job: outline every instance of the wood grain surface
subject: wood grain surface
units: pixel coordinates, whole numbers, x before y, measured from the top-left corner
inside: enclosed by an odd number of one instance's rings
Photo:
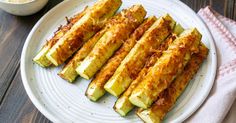
[[[49,10],[63,0],[49,0],[49,3],[39,12],[33,15],[24,17],[20,17],[8,14],[0,9],[0,123],[46,123],[51,122],[41,114],[34,106],[28,97],[24,89],[21,78],[20,73],[20,58],[23,45],[28,34],[36,22]],[[180,0],[185,3],[196,12],[201,8],[209,5],[214,9],[221,14],[234,20],[236,20],[236,0]]]

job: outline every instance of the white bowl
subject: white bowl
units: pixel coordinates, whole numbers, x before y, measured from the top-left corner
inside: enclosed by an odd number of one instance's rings
[[[23,3],[19,3],[7,2],[3,0],[0,0],[0,8],[7,12],[12,14],[14,15],[25,16],[33,14],[37,12],[43,8],[46,4],[49,1],[47,0],[35,0],[28,2]]]

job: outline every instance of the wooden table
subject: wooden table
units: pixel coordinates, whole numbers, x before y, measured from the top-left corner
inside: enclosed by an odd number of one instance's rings
[[[23,17],[19,17],[11,15],[1,10],[0,11],[0,122],[5,123],[22,122],[26,123],[30,122],[45,123],[50,121],[46,118],[37,110],[28,97],[23,87],[21,78],[20,73],[20,59],[22,48],[24,44],[26,38],[34,24],[49,10],[63,0],[50,0],[46,7],[36,14],[31,16]],[[194,10],[197,12],[199,9],[208,5],[212,6],[215,10],[221,14],[234,20],[236,20],[236,0],[181,0]]]

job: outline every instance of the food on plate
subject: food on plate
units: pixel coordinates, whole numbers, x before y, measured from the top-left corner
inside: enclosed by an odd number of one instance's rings
[[[149,17],[132,33],[129,39],[127,39],[124,43],[108,61],[95,76],[95,77],[90,83],[86,91],[86,95],[90,100],[95,101],[97,100],[104,95],[106,91],[105,92],[104,86],[105,84],[113,74],[122,61],[129,52],[133,47],[136,43],[148,29],[156,20],[157,18],[154,16],[150,16],[152,17]]]
[[[117,14],[107,21],[104,28],[96,34],[84,44],[68,63],[67,63],[63,69],[59,74],[59,76],[66,80],[70,82],[73,82],[76,78],[78,75],[78,73],[76,71],[77,65],[78,67],[81,63],[88,55],[92,50],[95,45],[106,32],[107,31],[113,26],[117,23],[118,23],[123,20],[122,14]]]
[[[196,28],[192,28],[194,29],[188,29],[181,33],[179,37],[171,44],[169,46],[167,50],[163,52],[162,56],[160,57],[153,67],[149,70],[147,74],[140,83],[133,91],[129,99],[132,104],[145,109],[149,108],[154,101],[156,100],[160,93],[168,87],[174,79],[183,69],[186,64],[190,59],[192,54],[198,52],[200,40],[201,40],[201,35]]]
[[[162,92],[160,94],[156,102],[152,104],[152,105],[150,108],[146,109],[142,109],[140,108],[137,112],[137,114],[144,122],[149,123],[158,123],[162,121],[165,116],[171,109],[175,103],[177,99],[185,89],[189,82],[197,72],[204,60],[205,59],[206,59],[208,53],[208,49],[203,45],[205,44],[201,44],[199,50],[200,48],[200,52],[193,55],[189,62],[185,67],[183,72],[179,75],[176,78],[168,88]]]
[[[172,31],[175,25],[175,21],[169,16],[171,15],[166,14],[158,19],[145,33],[142,37],[131,50],[129,53],[121,63],[113,75],[104,86],[105,90],[111,94],[117,97],[128,88],[129,84],[133,81],[139,72],[143,67],[147,58],[151,55],[151,51],[158,48],[158,47],[164,40]]]
[[[77,71],[76,73],[76,68],[86,57],[91,51],[94,46],[101,37],[103,36],[107,29],[105,29],[107,28],[103,29],[97,33],[82,46],[79,50],[73,57],[64,67],[60,73],[58,75],[62,78],[70,82],[73,82],[76,78],[78,75]]]
[[[134,5],[115,14],[122,4],[122,0],[100,0],[91,7],[87,7],[81,12],[69,19],[67,17],[67,24],[61,27],[56,31],[51,39],[47,42],[33,59],[33,61],[43,67],[58,66],[68,61],[58,75],[62,78],[70,82],[74,82],[78,76],[88,79],[93,78],[89,84],[85,94],[91,101],[97,101],[107,92],[118,98],[114,105],[114,110],[122,116],[126,116],[135,106],[139,107],[137,114],[144,122],[151,123],[158,123],[162,121],[167,113],[171,110],[177,99],[197,72],[203,62],[207,57],[208,49],[201,41],[202,36],[196,28],[192,28],[185,30],[180,24],[176,24],[175,20],[168,14],[159,17],[151,16],[145,19],[147,13],[145,9],[142,5]]]
[[[90,7],[89,7],[84,16],[75,23],[68,32],[66,32],[64,36],[59,39],[48,52],[46,55],[47,59],[52,62],[55,66],[61,65],[63,63],[70,57],[89,39],[104,26],[108,19],[113,16],[121,4],[121,0],[99,0],[94,6]]]
[[[104,34],[98,41],[92,50],[76,69],[77,73],[82,77],[86,79],[91,79],[94,75],[106,62],[113,54],[123,43],[126,39],[128,39],[130,35],[143,21],[146,15],[146,12],[142,5],[135,5],[131,7],[120,12],[121,18],[119,18],[112,20],[113,24]]]
[[[53,64],[46,58],[46,55],[50,49],[60,38],[64,36],[66,32],[68,32],[75,23],[82,17],[83,17],[86,12],[87,8],[87,7],[80,13],[79,13],[73,17],[69,19],[67,19],[67,24],[63,26],[60,26],[56,32],[55,32],[53,37],[48,41],[47,42],[37,54],[33,59],[33,61],[43,67],[48,67]]]
[[[171,43],[175,40],[177,35],[178,35],[184,30],[180,24],[177,24],[174,29],[174,30],[170,36],[168,36],[168,37],[158,48],[151,56],[147,61],[145,64],[144,68],[140,71],[137,78],[133,81],[131,83],[129,86],[129,88],[123,93],[121,97],[119,97],[114,106],[114,110],[120,114],[122,116],[126,116],[126,114],[134,108],[134,105],[129,101],[129,97],[134,89],[140,82],[143,78],[148,72],[149,68],[153,66],[158,59],[162,54],[162,52],[166,50]]]

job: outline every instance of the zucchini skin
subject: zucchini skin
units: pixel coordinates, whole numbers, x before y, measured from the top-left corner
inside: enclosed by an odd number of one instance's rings
[[[130,96],[132,92],[140,82],[145,76],[148,72],[149,68],[153,66],[158,59],[159,58],[161,57],[163,51],[165,51],[172,42],[176,39],[177,35],[179,35],[184,30],[180,24],[177,24],[174,29],[172,34],[169,36],[168,37],[158,48],[151,56],[147,61],[145,64],[144,68],[140,71],[137,78],[134,81],[133,80],[129,86],[129,88],[123,93],[121,97],[118,98],[113,108],[114,108],[114,110],[122,116],[126,116],[128,112],[130,112],[134,107],[134,106],[129,100],[129,96]]]
[[[107,62],[95,76],[95,77],[89,85],[86,91],[86,95],[90,100],[95,101],[96,101],[105,94],[104,84],[105,86],[105,84],[113,74],[121,62],[133,47],[136,43],[142,36],[149,27],[156,21],[156,17],[152,16],[148,18],[131,34],[130,38],[126,40],[119,50],[116,51],[116,52]]]
[[[33,59],[33,61],[42,67],[48,67],[52,65],[52,64],[46,57],[46,55],[50,49],[60,38],[64,36],[66,32],[68,32],[75,23],[83,17],[86,12],[86,11],[88,7],[84,7],[86,8],[81,12],[77,14],[73,17],[69,19],[67,19],[67,24],[63,26],[60,26],[56,32],[55,32],[53,37],[48,41],[47,42],[41,49]]]
[[[78,75],[76,71],[76,67],[82,62],[91,51],[94,46],[97,42],[103,35],[105,33],[106,29],[103,29],[97,33],[82,46],[79,50],[73,57],[64,67],[60,73],[58,75],[62,78],[68,81],[69,82],[73,82],[76,78]]]
[[[200,52],[193,55],[189,62],[185,67],[183,72],[179,75],[176,78],[173,82],[167,89],[160,93],[160,94],[157,101],[148,109],[141,109],[141,108],[136,112],[137,114],[144,122],[149,123],[158,123],[162,121],[165,116],[171,109],[177,100],[180,95],[182,94],[189,82],[194,76],[197,72],[203,62],[207,57],[208,53],[208,50],[206,46],[203,45],[205,44],[201,44],[199,50],[200,48]]]
[[[137,27],[143,22],[145,15],[146,17],[146,12],[144,8],[140,5],[135,5],[123,11],[119,14],[123,15],[119,18],[113,20],[113,24],[110,29],[106,31],[104,35],[102,36],[93,49],[80,65],[76,68],[77,73],[82,77],[86,79],[89,79],[93,77],[96,72],[100,69],[113,54],[123,43],[126,39],[128,39],[130,35],[135,29]]]
[[[149,108],[151,105],[157,98],[161,92],[167,88],[178,74],[182,72],[184,67],[189,60],[191,56],[191,54],[195,53],[199,51],[199,44],[201,39],[201,35],[195,27],[194,29],[190,29],[186,30],[182,33],[180,35],[173,43],[169,45],[168,50],[164,51],[162,55],[140,83],[133,91],[129,99],[132,104],[145,109]]]
[[[120,6],[121,4],[121,0],[100,0],[87,10],[86,14],[78,21],[74,24],[68,32],[61,38],[58,41],[49,51],[46,55],[47,59],[49,60],[56,66],[60,65],[66,61],[74,53],[88,40],[97,32],[104,27],[105,24],[109,18],[113,16]]]
[[[76,71],[77,65],[78,67],[81,63],[88,55],[92,50],[95,45],[98,41],[105,33],[105,32],[113,26],[114,26],[115,23],[114,22],[118,20],[120,19],[118,18],[122,18],[122,15],[120,14],[118,14],[109,19],[104,28],[97,33],[82,46],[69,62],[70,63],[67,63],[63,69],[58,75],[62,78],[68,81],[69,82],[73,82],[76,78],[78,75],[78,73]]]
[[[167,14],[158,19],[145,33],[142,37],[136,44],[122,62],[113,75],[104,86],[105,90],[111,94],[117,97],[128,88],[129,84],[136,78],[139,72],[144,66],[147,59],[151,54],[152,49],[157,49],[158,47],[171,32],[174,29],[175,21]]]

